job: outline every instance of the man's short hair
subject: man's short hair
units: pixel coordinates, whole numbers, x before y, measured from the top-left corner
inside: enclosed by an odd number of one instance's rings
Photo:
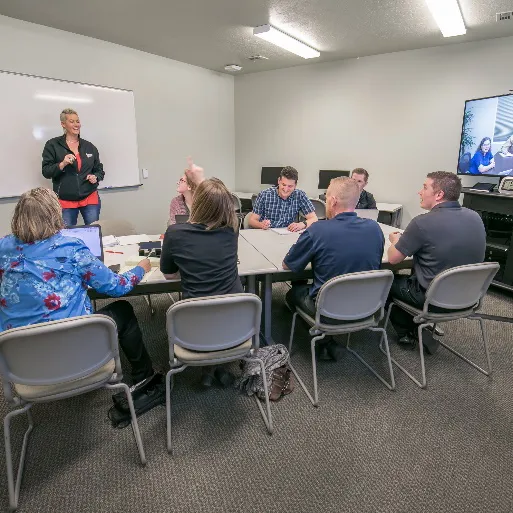
[[[437,171],[428,174],[427,177],[433,180],[433,190],[436,192],[442,191],[444,194],[444,200],[449,201],[458,201],[461,193],[462,184],[460,178],[455,173],[443,171]]]
[[[365,179],[366,183],[367,181],[368,183],[369,175],[368,171],[363,168],[354,168],[351,173],[351,177],[355,174],[364,175]]]
[[[286,166],[281,170],[280,174],[280,178],[285,178],[290,180],[294,180],[297,184],[298,178],[298,172],[295,168],[290,166]]]
[[[346,209],[354,209],[358,202],[360,194],[360,190],[356,181],[348,177],[338,177],[331,180],[328,190],[328,195],[335,197],[337,199],[340,206]]]

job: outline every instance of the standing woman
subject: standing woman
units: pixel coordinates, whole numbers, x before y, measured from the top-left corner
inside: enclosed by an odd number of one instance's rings
[[[64,223],[68,226],[77,225],[78,215],[80,211],[86,226],[100,219],[100,199],[97,191],[98,185],[105,175],[97,148],[90,142],[80,138],[80,130],[81,124],[77,112],[67,107],[60,114],[61,125],[64,131],[64,135],[46,141],[42,156],[42,173],[45,178],[52,179],[53,189],[57,195],[61,206]]]

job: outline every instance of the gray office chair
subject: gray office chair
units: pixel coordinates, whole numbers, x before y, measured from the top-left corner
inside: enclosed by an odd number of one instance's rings
[[[316,311],[315,319],[297,307],[293,315],[289,345],[289,352],[291,351],[296,319],[298,315],[311,327],[309,332],[312,337],[311,344],[311,350],[314,392],[313,398],[293,368],[293,372],[314,406],[318,406],[318,392],[315,347],[317,341],[322,339],[327,335],[339,335],[348,334],[346,349],[362,363],[390,390],[395,390],[395,381],[387,337],[385,330],[377,326],[384,316],[385,303],[393,280],[393,273],[389,270],[378,270],[364,272],[352,273],[336,277],[326,282],[319,291],[316,302]],[[390,384],[356,352],[350,348],[350,333],[366,329],[381,332],[385,343],[390,380]],[[341,324],[327,324],[323,318],[327,318],[331,321],[341,321]]]
[[[134,235],[137,233],[133,224],[127,220],[121,219],[102,219],[95,222],[91,224],[102,226],[101,227],[102,236],[112,235],[117,237],[118,236]]]
[[[252,206],[252,208],[254,208],[256,201],[257,197],[258,199],[258,194],[252,194],[251,200]]]
[[[252,228],[249,223],[250,216],[252,215],[252,212],[250,212],[246,214],[243,221],[243,229],[250,229]]]
[[[231,195],[235,211],[240,213],[242,211],[242,207],[240,198],[235,194],[234,193],[230,193]]]
[[[235,294],[183,300],[171,305],[166,314],[166,323],[169,345],[170,369],[166,376],[167,451],[172,453],[171,434],[171,378],[190,366],[200,366],[217,365],[236,360],[246,360],[253,355],[259,346],[259,339],[261,312],[261,300],[255,294]],[[255,396],[258,407],[269,433],[274,432],[269,401],[268,387],[263,360],[258,359],[264,384],[267,417],[259,399]]]
[[[315,213],[318,219],[321,220],[326,219],[326,207],[325,202],[324,202],[319,199],[313,198],[309,198],[312,203],[315,209]]]
[[[466,318],[478,320],[480,324],[488,370],[483,369],[448,345],[442,342],[440,344],[454,354],[487,376],[491,374],[492,368],[488,349],[487,338],[483,319],[476,313],[479,308],[492,280],[499,268],[499,264],[495,262],[488,262],[454,267],[439,274],[434,278],[426,292],[426,298],[422,309],[416,308],[402,301],[395,299],[390,303],[384,327],[386,331],[393,307],[398,307],[414,316],[414,321],[418,326],[419,351],[422,377],[420,382],[392,357],[392,362],[415,383],[422,388],[427,386],[422,337],[422,329],[432,324],[451,321]],[[436,307],[448,310],[447,312],[435,312],[429,307]]]
[[[54,401],[80,395],[99,388],[122,389],[126,394],[131,415],[133,431],[142,465],[147,463],[135,413],[131,394],[127,385],[121,382],[122,374],[118,345],[118,336],[115,322],[109,317],[102,315],[89,315],[8,330],[0,333],[0,376],[3,382],[3,392],[8,403],[19,408],[9,412],[4,419],[5,450],[10,509],[17,509],[29,436],[33,428],[33,422],[30,410],[34,404]],[[24,436],[16,481],[14,479],[11,446],[10,423],[12,418],[23,413],[27,414],[29,426]]]

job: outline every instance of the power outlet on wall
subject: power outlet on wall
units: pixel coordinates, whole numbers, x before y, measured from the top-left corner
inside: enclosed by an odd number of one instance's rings
[[[147,179],[149,175],[149,173],[148,169],[144,168],[142,168],[142,177],[145,179]]]

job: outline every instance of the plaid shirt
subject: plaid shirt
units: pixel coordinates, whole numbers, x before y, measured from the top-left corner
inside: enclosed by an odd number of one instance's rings
[[[279,195],[277,185],[262,191],[257,198],[252,212],[260,216],[260,221],[267,220],[271,220],[271,228],[275,228],[288,227],[291,223],[296,222],[297,215],[301,212],[305,216],[311,212],[315,212],[315,208],[306,195],[304,191],[295,189],[289,197],[284,200]]]

